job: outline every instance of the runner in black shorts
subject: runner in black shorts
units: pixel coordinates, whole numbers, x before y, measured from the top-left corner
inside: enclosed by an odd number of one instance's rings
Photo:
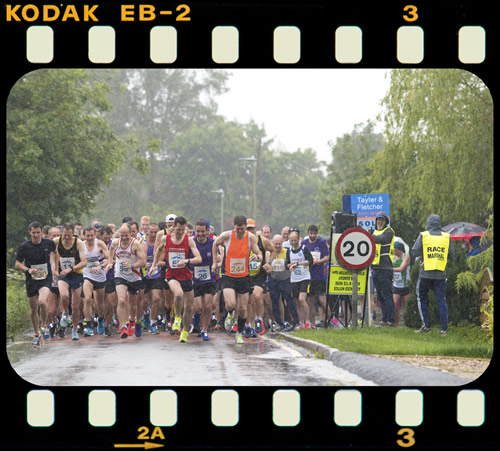
[[[29,226],[29,232],[31,239],[24,242],[19,246],[16,257],[15,267],[26,273],[26,289],[31,311],[31,318],[35,336],[33,342],[34,347],[40,346],[40,335],[45,339],[51,338],[47,327],[48,307],[47,301],[54,276],[57,277],[56,250],[54,242],[49,239],[42,238],[42,225],[38,222],[32,222]],[[40,311],[42,330],[40,334],[39,323],[40,318],[38,312],[40,307]]]
[[[80,320],[82,299],[83,269],[87,263],[83,242],[74,235],[74,225],[71,223],[64,223],[61,237],[55,239],[56,248],[59,261],[59,271],[58,284],[63,312],[61,316],[60,326],[64,327],[68,326],[69,303],[71,298],[73,327],[72,332],[72,340],[79,340],[77,329]]]

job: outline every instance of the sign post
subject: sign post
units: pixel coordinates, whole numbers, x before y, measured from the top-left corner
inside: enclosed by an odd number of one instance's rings
[[[351,305],[352,325],[353,330],[357,328],[358,283],[358,272],[370,265],[375,255],[375,251],[376,247],[375,242],[371,234],[362,228],[355,227],[349,229],[342,233],[337,242],[336,249],[336,256],[339,264],[352,272],[352,303]]]

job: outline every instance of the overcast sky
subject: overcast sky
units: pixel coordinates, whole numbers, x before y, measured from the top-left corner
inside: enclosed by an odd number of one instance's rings
[[[382,110],[380,103],[390,87],[389,71],[382,69],[236,69],[228,71],[232,74],[228,83],[229,93],[218,97],[219,111],[227,119],[245,123],[252,119],[259,125],[264,126],[267,136],[274,139],[273,147],[292,152],[298,149],[312,148],[316,151],[319,160],[330,162],[331,158],[328,143],[353,131],[355,125],[375,119]],[[381,132],[383,128],[381,124],[377,131]]]

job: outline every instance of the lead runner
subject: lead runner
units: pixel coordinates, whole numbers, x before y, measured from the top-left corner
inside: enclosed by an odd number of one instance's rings
[[[167,256],[167,270],[165,275],[168,285],[174,296],[175,319],[171,329],[175,332],[180,332],[179,343],[186,343],[188,338],[188,332],[191,321],[194,300],[193,289],[192,274],[187,265],[191,264],[195,265],[202,262],[202,258],[192,238],[185,233],[187,221],[184,217],[177,216],[174,221],[174,228],[172,233],[163,237],[159,246],[155,253],[154,260],[149,272],[151,275],[157,270],[157,262],[162,260]],[[182,331],[181,330],[181,321],[183,322]],[[188,256],[192,254],[192,259]]]
[[[217,250],[219,245],[225,245],[225,250],[224,257],[221,269],[222,277],[222,284],[224,299],[228,313],[225,325],[227,330],[231,328],[234,316],[234,310],[238,306],[238,332],[236,335],[236,343],[240,344],[244,343],[242,335],[247,319],[247,307],[251,286],[249,278],[249,263],[250,259],[262,262],[262,255],[257,242],[257,237],[246,230],[247,220],[245,216],[239,215],[234,218],[234,230],[224,232],[214,241],[212,255],[217,255]],[[212,272],[216,272],[218,267],[215,261],[212,267]],[[250,258],[250,250],[254,252]]]

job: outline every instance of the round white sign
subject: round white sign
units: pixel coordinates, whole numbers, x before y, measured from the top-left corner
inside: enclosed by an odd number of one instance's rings
[[[362,269],[368,266],[372,261],[375,255],[375,242],[371,234],[367,231],[361,228],[351,228],[344,232],[339,238],[336,247],[336,256],[339,263],[347,269]]]

